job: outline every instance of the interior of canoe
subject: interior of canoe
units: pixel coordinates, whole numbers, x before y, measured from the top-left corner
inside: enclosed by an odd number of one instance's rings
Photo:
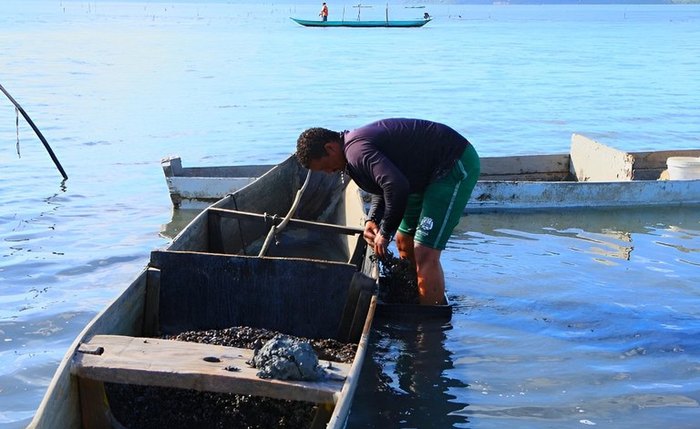
[[[361,245],[358,228],[362,227],[364,217],[363,204],[359,190],[354,183],[345,180],[338,174],[312,173],[300,166],[293,156],[274,167],[252,184],[224,198],[201,213],[171,243],[168,250],[181,250],[254,256],[259,256],[273,227],[280,224],[288,217],[289,222],[271,237],[272,244],[266,247],[263,256],[282,257],[307,257],[324,260],[348,262],[358,255],[358,249]],[[352,227],[344,229],[319,226],[311,223]]]
[[[233,393],[265,397],[329,403],[318,408],[316,422],[325,425],[340,401],[352,399],[343,397],[346,377],[356,383],[366,343],[357,348],[356,363],[347,366],[332,364],[343,373],[340,380],[321,384],[264,380],[250,375],[250,371],[223,371],[224,363],[210,364],[204,359],[213,357],[226,363],[229,356],[251,352],[227,347],[223,353],[215,346],[200,345],[193,356],[191,345],[178,341],[149,340],[188,331],[205,331],[241,326],[266,329],[286,334],[313,339],[332,339],[356,344],[366,339],[376,303],[374,296],[374,279],[358,271],[356,266],[348,263],[280,258],[263,258],[195,252],[163,250],[153,252],[149,266],[125,292],[86,328],[80,341],[67,357],[40,410],[43,410],[31,427],[46,428],[60,422],[60,427],[124,427],[110,410],[110,404],[139,412],[140,404],[123,404],[110,385],[133,385],[156,388]],[[150,404],[152,412],[169,412],[158,404]]]
[[[154,251],[151,256],[150,269],[157,271],[157,278],[149,282],[149,303],[145,312],[151,316],[144,333],[173,335],[190,330],[220,329],[235,326],[249,326],[279,331],[292,335],[313,338],[336,338],[340,340],[359,340],[357,329],[350,334],[345,308],[350,299],[353,315],[357,297],[350,293],[351,288],[371,288],[373,281],[359,273],[356,266],[347,263],[281,258],[261,258],[192,252]]]

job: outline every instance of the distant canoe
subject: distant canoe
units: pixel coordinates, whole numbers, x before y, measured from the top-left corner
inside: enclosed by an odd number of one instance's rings
[[[329,21],[307,20],[293,18],[289,18],[297,23],[306,27],[362,27],[366,28],[371,27],[397,27],[402,28],[421,27],[428,23],[431,19],[403,20],[390,20],[368,21],[359,21],[355,20],[351,21]]]

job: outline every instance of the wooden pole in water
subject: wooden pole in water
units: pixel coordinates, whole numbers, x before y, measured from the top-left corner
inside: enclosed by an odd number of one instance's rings
[[[67,175],[50,146],[42,134],[28,115],[15,99],[8,93],[4,87],[0,83],[0,89],[8,98],[22,115],[37,135],[45,147],[54,163],[65,180],[69,178]]]

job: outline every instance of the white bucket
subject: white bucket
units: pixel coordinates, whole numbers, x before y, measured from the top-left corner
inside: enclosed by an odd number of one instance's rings
[[[700,179],[700,157],[669,157],[667,160],[668,171],[670,180],[687,180]]]

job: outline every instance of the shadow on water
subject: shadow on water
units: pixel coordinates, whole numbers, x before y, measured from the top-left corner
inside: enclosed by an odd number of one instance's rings
[[[467,383],[451,378],[446,374],[453,369],[452,353],[445,348],[446,332],[453,327],[439,320],[403,321],[375,320],[369,347],[347,427],[351,429],[384,427],[399,428],[438,428],[463,427],[468,421],[466,416],[456,414],[469,405],[457,401],[451,390],[467,388]]]

